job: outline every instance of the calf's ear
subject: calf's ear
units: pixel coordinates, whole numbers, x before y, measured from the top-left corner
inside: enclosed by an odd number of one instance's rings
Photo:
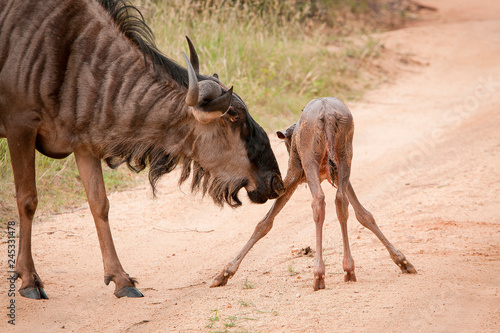
[[[276,134],[278,138],[283,140],[287,139],[286,133],[283,131],[277,131]]]

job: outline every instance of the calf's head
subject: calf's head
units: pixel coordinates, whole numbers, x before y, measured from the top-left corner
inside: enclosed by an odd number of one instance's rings
[[[242,204],[237,195],[239,190],[244,187],[251,201],[255,203],[263,203],[270,199],[277,198],[285,191],[276,159],[272,151],[267,134],[251,117],[245,104],[239,96],[220,82],[216,74],[212,76],[200,75],[197,54],[192,44],[188,38],[190,50],[190,61],[184,53],[188,71],[189,84],[185,100],[195,121],[192,133],[193,140],[191,148],[190,157],[193,161],[193,175],[192,190],[202,189],[203,194],[208,194],[213,198],[214,202],[221,205],[225,202],[234,207]],[[190,170],[186,169],[191,167],[185,165],[182,181],[189,176]]]

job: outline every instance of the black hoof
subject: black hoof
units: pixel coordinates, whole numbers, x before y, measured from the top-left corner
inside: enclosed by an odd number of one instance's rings
[[[48,299],[48,297],[43,288],[28,287],[30,288],[26,288],[19,290],[19,293],[23,296],[27,298],[34,299]]]
[[[124,297],[144,297],[144,296],[137,288],[133,287],[125,287],[114,292],[115,296],[119,298]]]

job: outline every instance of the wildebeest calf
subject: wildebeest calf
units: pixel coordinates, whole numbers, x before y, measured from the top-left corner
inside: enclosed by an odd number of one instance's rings
[[[251,238],[240,252],[212,282],[212,287],[225,285],[230,277],[235,274],[242,260],[256,242],[267,234],[271,229],[275,217],[289,200],[299,184],[307,182],[311,191],[313,198],[312,206],[314,219],[316,226],[316,258],[314,268],[314,279],[313,286],[314,290],[325,289],[325,267],[322,256],[322,230],[325,217],[325,196],[320,184],[325,178],[337,188],[335,201],[337,214],[341,227],[344,251],[343,268],[345,272],[345,281],[356,281],[354,262],[352,258],[349,246],[347,229],[348,211],[349,201],[353,206],[358,220],[362,225],[370,230],[378,237],[388,250],[393,261],[399,266],[403,273],[416,273],[415,269],[402,253],[389,242],[377,225],[371,213],[364,208],[358,200],[349,179],[350,175],[352,155],[352,144],[354,128],[353,118],[348,108],[338,98],[328,97],[313,100],[307,104],[298,122],[284,131],[277,132],[277,136],[285,141],[290,156],[287,174],[284,180],[286,191],[274,204],[270,210],[257,226]]]

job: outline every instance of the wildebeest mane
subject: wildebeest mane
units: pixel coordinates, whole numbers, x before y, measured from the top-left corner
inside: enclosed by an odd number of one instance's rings
[[[172,60],[163,55],[161,51],[156,46],[153,33],[149,26],[145,23],[142,13],[134,6],[125,0],[97,0],[104,7],[111,17],[122,33],[138,47],[144,56],[146,64],[150,60],[153,65],[153,70],[161,77],[163,73],[167,73],[169,77],[182,86],[188,86],[188,77],[187,70]]]
[[[195,161],[178,153],[166,153],[164,148],[150,145],[133,144],[126,142],[109,146],[104,161],[113,169],[124,163],[134,172],[139,172],[145,169],[149,164],[149,179],[154,195],[156,194],[156,185],[161,176],[174,170],[178,164],[182,164],[182,170],[179,182],[179,186],[189,178],[192,172],[191,192],[201,192],[204,197],[208,193],[212,198],[214,203],[222,207],[225,203],[234,208],[242,204],[238,197],[238,193],[240,189],[247,185],[247,181],[243,178],[236,178],[228,180],[214,176]]]

